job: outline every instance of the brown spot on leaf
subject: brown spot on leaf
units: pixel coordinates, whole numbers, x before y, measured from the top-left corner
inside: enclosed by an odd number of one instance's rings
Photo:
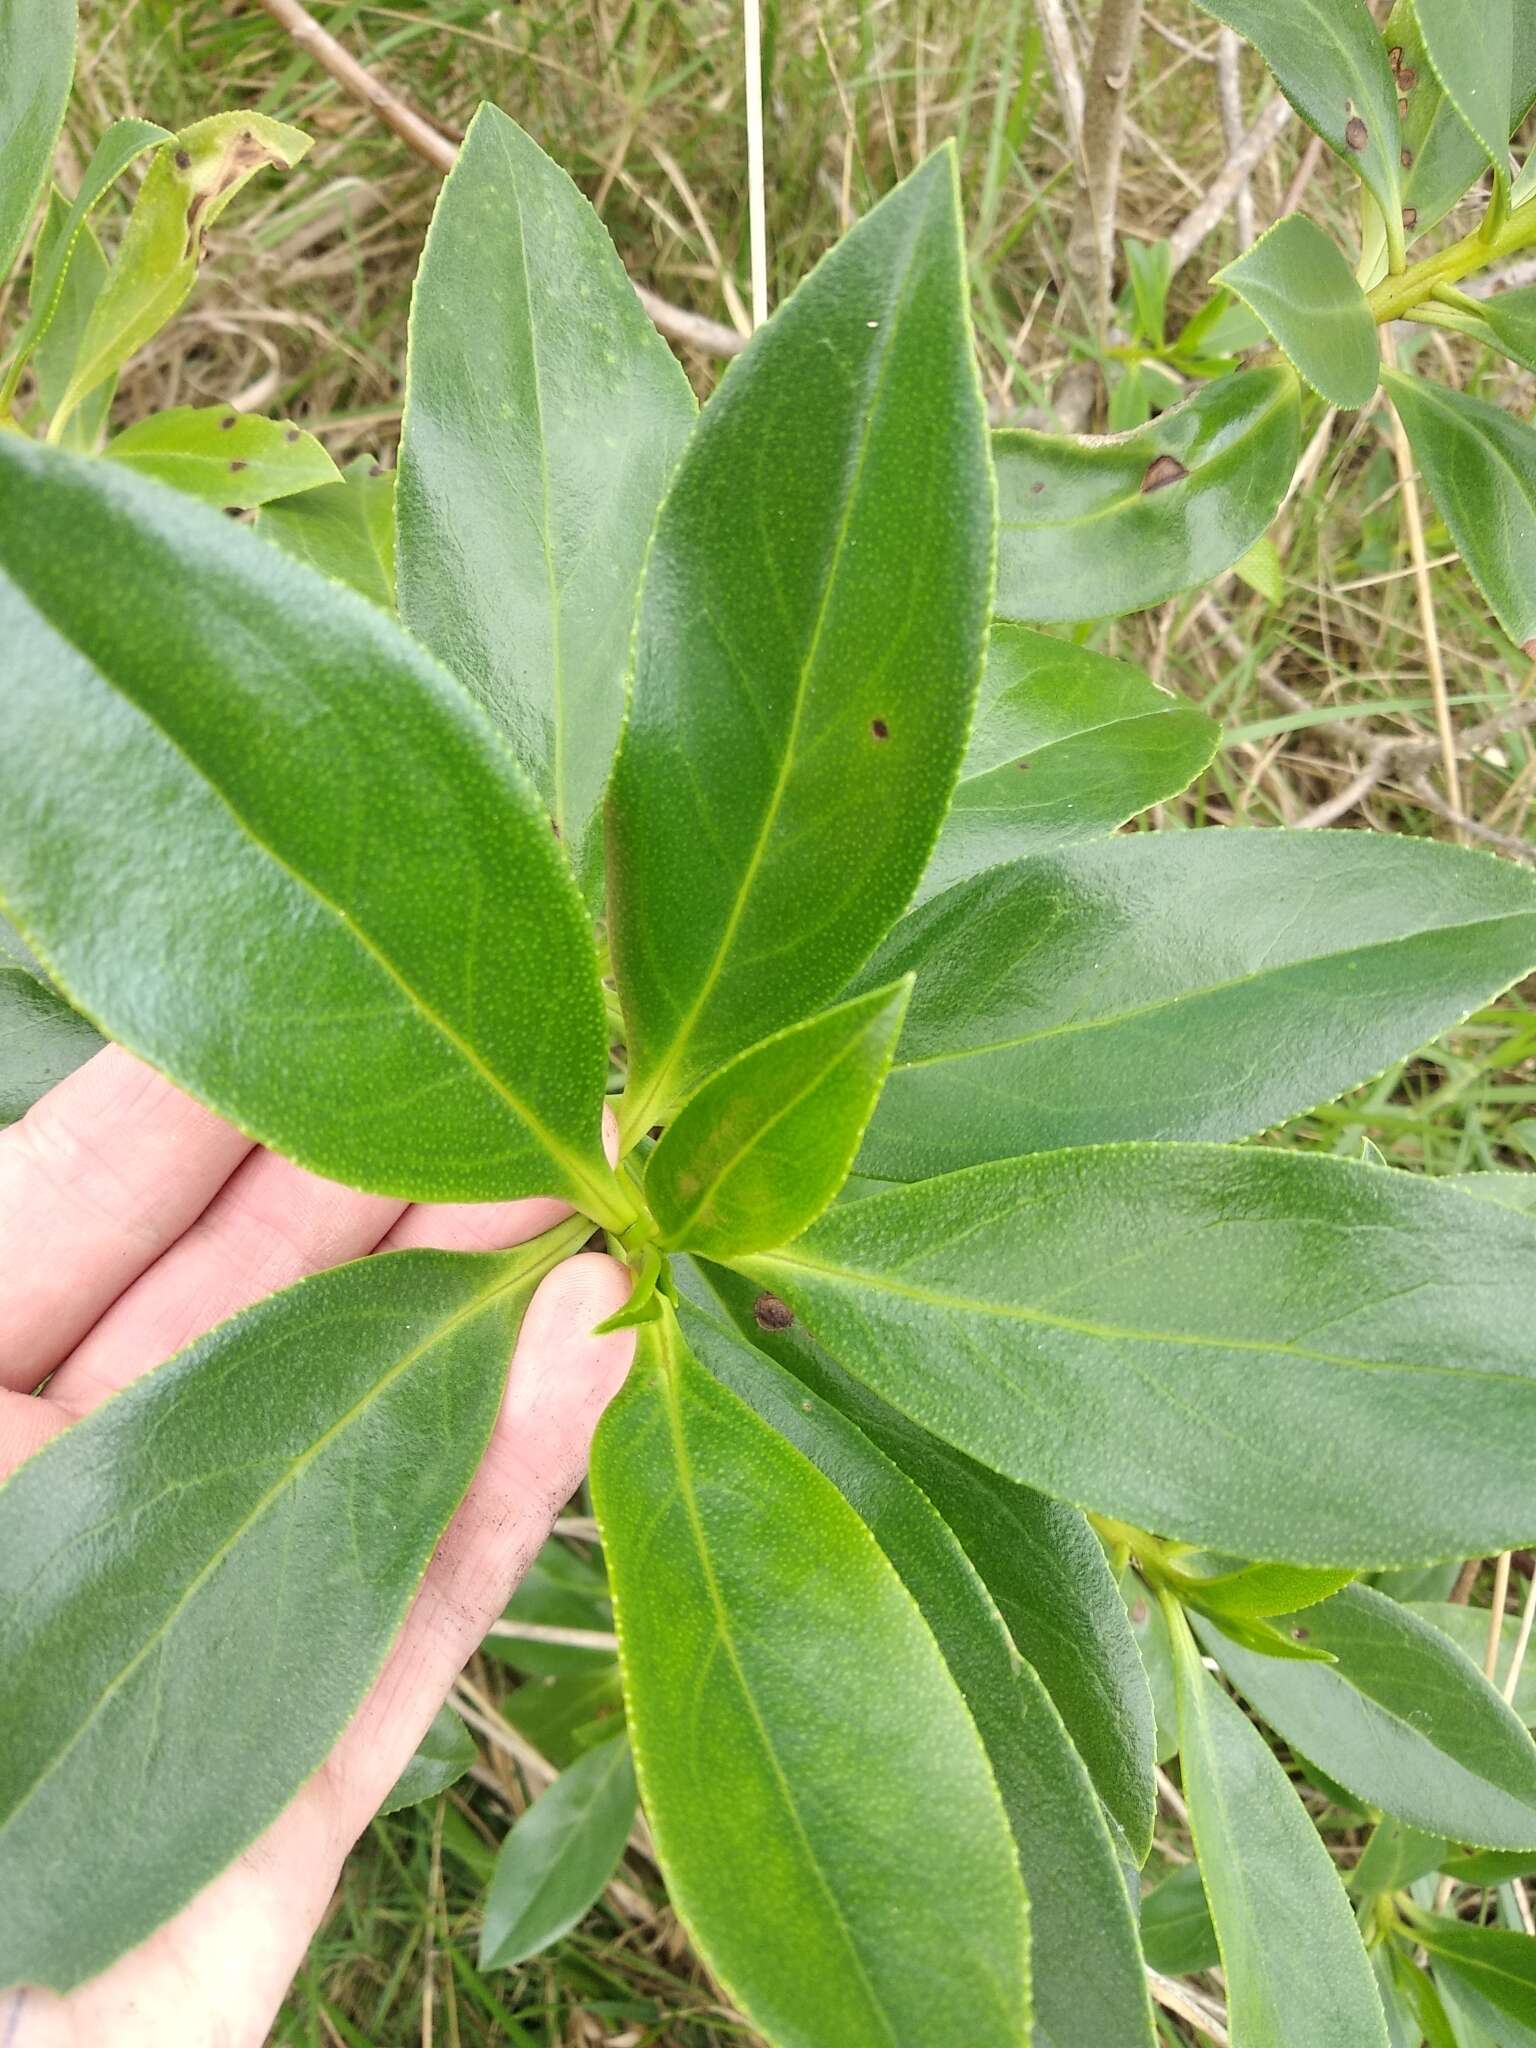
[[[1296,1626],[1291,1629],[1290,1633],[1292,1640],[1298,1643],[1304,1643],[1310,1639],[1310,1630],[1303,1626]]]
[[[1367,148],[1370,139],[1367,124],[1356,114],[1350,118],[1345,128],[1345,141],[1349,148],[1357,152],[1362,152]]]
[[[793,1312],[784,1301],[771,1293],[763,1292],[754,1303],[754,1317],[759,1327],[765,1330],[778,1331],[788,1329],[794,1322]]]
[[[227,431],[233,429],[237,424],[237,416],[233,413],[221,419],[220,424],[221,430]]]
[[[650,1127],[648,1133],[649,1138],[654,1141],[660,1139],[663,1133],[664,1126],[659,1123]]]
[[[1397,79],[1401,92],[1407,94],[1416,86],[1418,78],[1417,71],[1411,66],[1401,66],[1398,72]]]
[[[1143,494],[1155,492],[1181,481],[1188,476],[1189,471],[1178,459],[1170,454],[1164,453],[1155,457],[1144,474],[1140,488]]]
[[[1046,487],[1044,480],[1037,480],[1031,487],[1032,494],[1037,495],[1042,494]]]
[[[174,160],[177,168],[182,171],[190,169],[192,161],[191,154],[184,149],[176,151]]]
[[[883,741],[889,737],[889,727],[885,720],[877,717],[871,721],[870,730],[873,737],[877,740]]]
[[[1536,636],[1524,642],[1522,651],[1529,659],[1536,660]]]
[[[246,470],[249,466],[248,460],[232,459],[227,466],[231,474],[235,474]]]
[[[1403,224],[1406,229],[1411,229],[1417,224],[1418,214],[1416,208],[1406,206],[1403,210]]]
[[[1401,152],[1400,160],[1403,169],[1411,169],[1414,162],[1414,155],[1411,149],[1405,147]]]
[[[1129,1612],[1130,1618],[1134,1626],[1141,1626],[1147,1621],[1149,1609],[1146,1602],[1139,1599],[1132,1603]]]
[[[1403,45],[1392,46],[1388,53],[1390,66],[1395,75],[1401,65],[1404,54]]]
[[[1032,764],[1028,759],[1020,759],[1015,764],[1017,769],[1023,771],[1031,770]]]
[[[291,427],[285,431],[285,442],[291,445],[296,444],[301,438],[299,429]]]

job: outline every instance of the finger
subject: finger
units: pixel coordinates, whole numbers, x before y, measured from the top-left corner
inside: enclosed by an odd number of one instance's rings
[[[407,1206],[396,1199],[362,1194],[315,1175],[271,1153],[258,1149],[241,1165],[187,1231],[103,1316],[57,1373],[47,1393],[71,1418],[79,1416],[228,1317],[311,1274],[370,1253]]]
[[[561,1223],[572,1213],[568,1204],[547,1197],[503,1203],[413,1205],[394,1223],[376,1247],[379,1252],[421,1248],[476,1252],[507,1248],[528,1241]]]
[[[499,1419],[485,1461],[443,1540],[386,1668],[326,1765],[261,1839],[172,1923],[65,2001],[31,1993],[15,2040],[27,2048],[195,2048],[216,2037],[234,2048],[259,2048],[333,1891],[345,1855],[403,1769],[460,1668],[479,1643],[582,1475],[595,1421],[622,1382],[633,1352],[633,1333],[587,1334],[627,1298],[628,1276],[602,1254],[569,1260],[542,1284],[523,1323]]]
[[[0,1241],[5,1247],[3,1314],[5,1331],[0,1384],[29,1391],[71,1351],[111,1302],[196,1220],[251,1147],[249,1140],[121,1048],[110,1045],[43,1097],[19,1123],[0,1134]]]

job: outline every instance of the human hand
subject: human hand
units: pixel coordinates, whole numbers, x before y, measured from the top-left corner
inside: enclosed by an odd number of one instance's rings
[[[0,1137],[0,1306],[0,1476],[119,1389],[228,1316],[311,1273],[378,1251],[420,1247],[473,1251],[507,1247],[542,1233],[570,1212],[554,1200],[451,1206],[410,1205],[341,1188],[262,1150],[119,1048],[107,1047]],[[533,1298],[516,1347],[503,1406],[481,1469],[443,1538],[386,1667],[326,1762],[274,1824],[182,1912],[106,1971],[64,1998],[35,1988],[0,1994],[0,2048],[258,2048],[328,1903],[346,1853],[396,1781],[460,1669],[496,1618],[584,1471],[593,1428],[631,1363],[634,1333],[588,1334],[628,1298],[625,1270],[603,1254],[581,1254],[548,1275]]]

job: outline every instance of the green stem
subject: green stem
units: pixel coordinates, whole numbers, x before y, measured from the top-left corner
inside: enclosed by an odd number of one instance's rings
[[[1536,197],[1510,212],[1491,235],[1485,234],[1483,224],[1443,251],[1384,279],[1367,296],[1377,324],[1412,315],[1421,305],[1435,297],[1440,286],[1450,286],[1499,259],[1516,253],[1536,243]]]

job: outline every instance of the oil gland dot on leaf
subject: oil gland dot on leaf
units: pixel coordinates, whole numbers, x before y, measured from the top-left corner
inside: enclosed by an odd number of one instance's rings
[[[783,1300],[769,1292],[763,1292],[754,1303],[754,1317],[760,1328],[767,1330],[785,1330],[792,1326],[794,1321],[794,1313]]]
[[[1165,453],[1155,457],[1144,474],[1140,488],[1142,493],[1146,494],[1165,488],[1186,478],[1190,472],[1175,456]]]

